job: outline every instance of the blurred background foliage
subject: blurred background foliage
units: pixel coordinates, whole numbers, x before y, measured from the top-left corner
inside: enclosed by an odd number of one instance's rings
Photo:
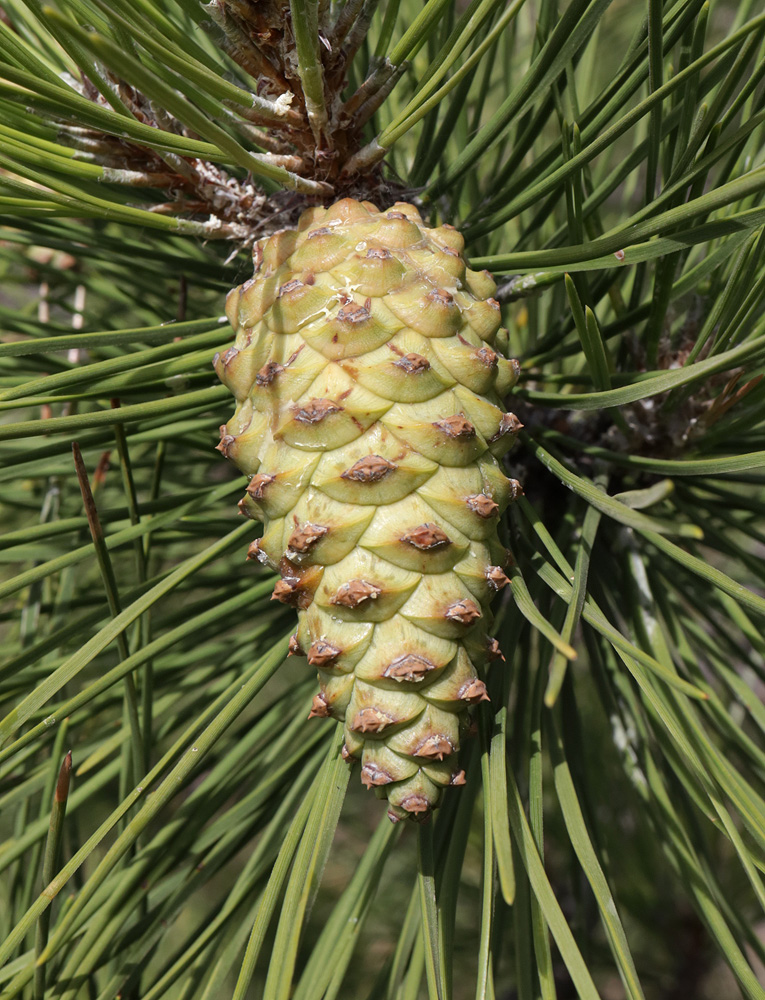
[[[466,233],[470,262],[497,275],[511,352],[522,361],[522,378],[509,404],[526,426],[507,468],[525,487],[502,529],[517,561],[498,612],[496,634],[504,655],[487,672],[491,699],[463,756],[469,784],[448,796],[431,825],[401,829],[348,774],[332,724],[306,720],[315,682],[304,662],[285,658],[294,614],[269,600],[274,580],[243,556],[257,529],[235,515],[244,483],[213,449],[231,405],[209,362],[232,336],[221,314],[226,291],[252,273],[247,243],[294,218],[301,207],[332,196],[306,167],[264,147],[251,111],[262,92],[219,18],[238,3],[4,0],[0,6],[0,456],[2,643],[0,679],[0,996],[146,1000],[496,998],[500,1000],[762,998],[765,837],[764,578],[765,360],[765,17],[758,2],[537,0],[319,5],[318,18],[369,21],[347,70],[346,102],[371,74],[384,100],[359,130],[359,173],[333,191],[414,198],[433,222],[449,221]],[[152,129],[127,106],[140,93]],[[291,15],[311,17],[317,7],[293,1]],[[231,205],[214,197],[230,179]]]

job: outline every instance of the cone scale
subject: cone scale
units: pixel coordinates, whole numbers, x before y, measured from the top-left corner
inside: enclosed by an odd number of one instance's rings
[[[360,760],[362,782],[388,801],[390,818],[427,818],[446,786],[464,783],[456,755],[469,724],[468,707],[488,697],[481,673],[498,648],[490,637],[490,600],[507,581],[504,569],[507,555],[496,534],[500,515],[519,487],[502,473],[498,460],[512,445],[520,425],[500,402],[518,378],[518,365],[499,353],[500,312],[491,275],[468,270],[462,256],[463,238],[451,227],[428,228],[412,205],[398,203],[382,213],[373,204],[346,199],[328,209],[312,208],[302,215],[297,231],[281,231],[255,245],[253,277],[228,295],[227,314],[236,335],[234,346],[215,358],[216,373],[236,398],[236,413],[221,430],[220,450],[251,478],[239,509],[265,526],[247,554],[280,573],[272,598],[297,608],[299,625],[289,649],[317,670],[320,688],[310,715],[336,718],[345,724],[344,757]]]

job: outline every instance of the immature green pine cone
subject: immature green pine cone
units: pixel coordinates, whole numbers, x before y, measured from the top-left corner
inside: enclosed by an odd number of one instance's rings
[[[438,802],[443,787],[465,781],[455,758],[468,723],[468,706],[488,697],[480,674],[498,646],[489,638],[491,597],[506,583],[506,552],[497,539],[497,520],[519,486],[504,476],[497,461],[512,445],[521,423],[502,408],[501,397],[516,383],[519,366],[496,351],[500,312],[491,275],[466,269],[462,237],[453,227],[428,228],[412,205],[399,203],[383,213],[370,203],[345,199],[328,209],[312,208],[302,215],[297,231],[281,231],[255,245],[253,277],[228,295],[227,315],[236,333],[235,345],[215,358],[216,373],[237,399],[235,415],[221,430],[220,451],[252,478],[239,509],[264,524],[264,534],[247,553],[281,573],[272,597],[298,608],[299,626],[290,648],[317,669],[320,685],[311,714],[345,722],[345,757],[362,760],[362,782],[388,801],[390,818],[426,818]]]

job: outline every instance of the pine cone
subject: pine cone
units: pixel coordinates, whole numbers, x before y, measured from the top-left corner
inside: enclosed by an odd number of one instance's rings
[[[447,785],[465,781],[456,761],[469,705],[488,698],[480,673],[491,653],[489,600],[508,581],[503,571],[506,554],[497,537],[497,521],[518,485],[504,476],[497,461],[512,445],[521,423],[502,408],[501,397],[516,383],[519,367],[492,347],[501,323],[491,275],[468,270],[461,254],[464,240],[453,227],[428,228],[412,205],[398,203],[382,214],[370,203],[347,200],[305,212],[296,231],[281,231],[255,245],[255,276],[229,294],[226,311],[236,334],[235,346],[215,358],[216,372],[237,399],[235,415],[221,430],[221,451],[252,478],[239,508],[266,528],[249,552],[281,573],[272,597],[298,608],[299,628],[291,648],[318,670],[320,688],[310,714],[344,721],[346,758],[360,759],[362,782],[388,801],[391,819],[427,817]]]

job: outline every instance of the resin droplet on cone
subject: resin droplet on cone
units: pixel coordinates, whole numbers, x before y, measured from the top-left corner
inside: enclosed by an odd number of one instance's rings
[[[488,697],[479,674],[495,651],[489,636],[491,599],[507,581],[496,523],[518,486],[503,475],[497,460],[512,446],[520,424],[500,403],[519,375],[517,362],[503,358],[494,345],[501,318],[491,275],[469,271],[462,256],[463,239],[452,227],[428,228],[410,204],[395,204],[388,212],[350,199],[304,212],[297,231],[279,232],[255,245],[255,275],[228,295],[227,314],[236,334],[235,345],[214,359],[217,373],[236,398],[236,413],[221,430],[221,451],[252,478],[239,509],[264,523],[264,534],[248,553],[281,573],[273,597],[298,608],[299,628],[289,648],[318,670],[320,686],[310,715],[340,719],[345,727],[344,756],[361,760],[362,782],[388,801],[390,817],[424,819],[438,802],[444,786],[465,782],[456,756],[468,724],[468,707]]]

